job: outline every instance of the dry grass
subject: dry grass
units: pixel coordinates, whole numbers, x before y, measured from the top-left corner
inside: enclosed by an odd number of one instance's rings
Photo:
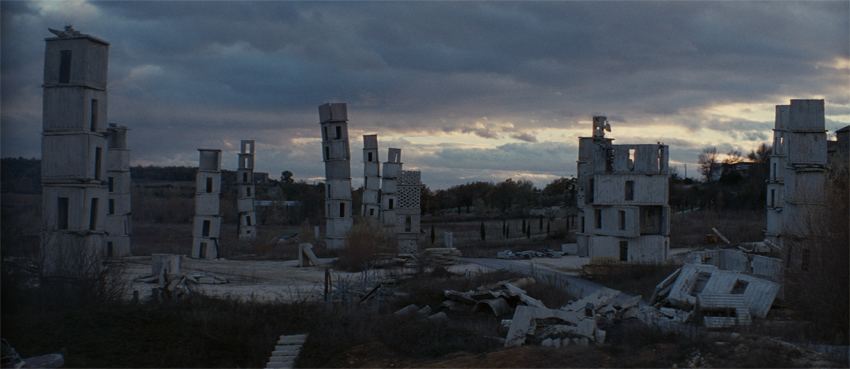
[[[759,211],[751,210],[719,211],[707,210],[700,210],[691,212],[672,215],[670,229],[671,247],[675,248],[688,247],[703,247],[716,246],[706,243],[706,234],[713,234],[712,228],[717,228],[731,243],[750,242],[757,242],[764,239],[763,231],[766,227],[766,214],[763,210]]]

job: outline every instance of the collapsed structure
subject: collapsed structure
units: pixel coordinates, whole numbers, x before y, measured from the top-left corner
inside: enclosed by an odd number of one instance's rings
[[[219,258],[219,242],[221,221],[220,208],[221,174],[221,150],[213,149],[198,149],[200,153],[199,166],[196,178],[195,213],[193,232],[193,244],[191,258],[214,259]]]
[[[72,26],[66,26],[64,31],[49,30],[58,37],[46,38],[43,93],[42,169],[43,204],[42,247],[45,274],[53,276],[77,276],[99,267],[99,261],[104,255],[104,217],[106,210],[107,190],[104,161],[107,155],[107,72],[109,43],[74,30]]]
[[[346,234],[353,224],[351,214],[352,202],[350,164],[350,155],[347,124],[347,105],[343,103],[328,103],[318,107],[322,134],[323,160],[325,164],[326,190],[325,208],[326,226],[326,244],[329,249],[340,249],[345,247]]]
[[[107,212],[104,226],[106,233],[105,240],[106,248],[105,253],[107,257],[118,256],[130,256],[130,236],[132,232],[131,201],[131,179],[129,167],[130,157],[130,152],[127,148],[127,132],[129,128],[110,123],[107,129],[107,157],[106,161],[107,179],[107,195],[108,199]]]
[[[579,147],[577,199],[580,223],[577,235],[577,251],[580,256],[587,256],[593,259],[602,258],[627,262],[663,262],[667,260],[669,248],[669,233],[670,211],[668,204],[668,173],[669,147],[663,144],[613,145],[611,138],[605,138],[604,131],[610,131],[610,126],[604,116],[593,116],[593,137],[579,137]]]
[[[255,145],[253,140],[242,140],[240,152],[238,156],[237,182],[238,188],[237,209],[239,216],[239,220],[237,224],[237,232],[239,241],[253,241],[256,237],[257,232],[255,206],[254,202],[255,196],[255,189],[253,176],[254,164],[254,153]]]
[[[767,186],[767,229],[765,233],[766,241],[780,251],[787,266],[801,267],[805,271],[808,267],[810,249],[793,250],[794,245],[805,247],[812,242],[801,242],[813,237],[813,217],[825,210],[825,191],[827,155],[827,142],[824,113],[824,100],[791,100],[789,105],[777,105],[772,152],[770,158],[770,175]]]
[[[381,183],[380,170],[380,163],[378,153],[378,146],[377,135],[363,135],[364,146],[363,151],[364,173],[364,181],[362,203],[361,216],[365,219],[380,219],[380,204],[379,195]]]

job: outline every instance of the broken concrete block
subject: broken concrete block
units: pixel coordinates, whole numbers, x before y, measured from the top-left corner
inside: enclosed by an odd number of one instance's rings
[[[622,300],[614,301],[613,306],[618,309],[624,310],[638,305],[641,300],[642,296],[638,295],[625,300]]]
[[[521,346],[525,341],[526,337],[534,328],[534,312],[535,308],[524,306],[518,306],[513,317],[507,336],[506,335],[505,347]]]
[[[428,317],[427,319],[431,321],[443,321],[447,320],[447,315],[444,313],[446,312],[441,312],[437,313]]]
[[[507,302],[504,298],[496,298],[492,299],[481,300],[477,302],[473,310],[475,312],[484,310],[491,311],[494,315],[498,317],[507,315],[511,312],[511,308]]]
[[[584,337],[582,337],[581,339],[580,337],[579,344],[582,346],[588,346],[589,344],[589,342],[588,338]]]
[[[426,305],[425,307],[421,309],[416,312],[417,314],[422,316],[429,315],[432,311],[431,307]]]
[[[552,347],[553,345],[553,340],[549,338],[546,338],[541,342],[541,346],[546,347]]]
[[[606,287],[602,287],[581,299],[561,308],[561,310],[574,311],[579,311],[586,308],[588,304],[593,304],[594,309],[607,305],[619,295],[621,291],[614,290]]]
[[[595,339],[596,343],[601,344],[605,342],[606,335],[607,335],[606,331],[597,329],[596,332]]]
[[[420,310],[420,309],[416,304],[412,304],[405,307],[394,312],[394,315],[398,316],[409,315],[414,313]]]

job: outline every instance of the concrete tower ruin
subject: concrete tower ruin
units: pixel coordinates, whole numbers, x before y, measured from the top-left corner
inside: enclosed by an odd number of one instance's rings
[[[396,218],[396,227],[395,234],[398,241],[398,251],[404,253],[414,253],[418,251],[418,243],[420,235],[420,229],[421,213],[420,208],[421,186],[421,171],[401,171],[401,175],[398,184],[398,204]]]
[[[197,149],[200,153],[199,166],[196,178],[195,213],[193,232],[193,244],[191,257],[202,259],[215,259],[219,257],[218,243],[220,235],[221,218],[220,211],[221,171],[221,150],[213,149]]]
[[[593,121],[593,137],[580,137],[579,148],[577,197],[580,223],[577,238],[578,255],[594,258],[603,258],[628,262],[663,262],[668,258],[670,209],[668,205],[668,146],[662,144],[612,145],[613,139],[605,138],[605,131],[611,132],[606,117],[594,116]]]
[[[253,176],[254,164],[254,154],[255,144],[253,140],[241,140],[241,150],[238,159],[237,179],[238,189],[237,207],[239,215],[238,231],[238,239],[241,241],[253,241],[256,237],[257,230],[256,221],[256,216],[254,204],[255,196],[255,188]]]
[[[396,216],[398,201],[398,177],[401,175],[403,163],[400,161],[401,149],[395,148],[389,148],[387,161],[383,163],[382,191],[381,196],[381,212],[382,224],[387,236],[394,237],[396,232]]]
[[[827,142],[824,112],[824,100],[791,100],[789,105],[777,105],[772,153],[770,159],[770,175],[767,185],[767,221],[766,240],[780,248],[788,266],[797,261],[798,266],[807,267],[810,250],[804,249],[794,250],[794,244],[805,245],[808,242],[797,242],[812,238],[812,222],[825,208],[825,193],[827,154]]]
[[[380,163],[378,153],[378,146],[377,135],[363,135],[364,145],[363,153],[364,171],[364,187],[362,203],[361,216],[365,219],[371,219],[380,220],[380,204],[379,193],[381,184],[380,169]]]
[[[104,228],[107,233],[105,237],[106,248],[105,252],[107,257],[116,256],[126,256],[131,254],[130,237],[132,230],[131,203],[131,178],[129,169],[130,157],[130,151],[127,147],[127,132],[129,128],[110,123],[107,129],[107,156],[106,160],[107,198],[107,210]]]
[[[107,209],[106,167],[104,163],[107,155],[107,76],[109,43],[74,30],[67,25],[63,31],[49,30],[58,37],[46,38],[43,93],[42,172],[43,200],[42,250],[46,275],[58,276],[79,276],[100,265],[99,261],[104,257],[104,220]]]
[[[352,209],[351,175],[350,168],[350,155],[347,125],[347,105],[343,103],[329,103],[319,106],[319,111],[322,140],[323,160],[325,164],[326,182],[326,214],[326,244],[329,249],[340,249],[345,247],[346,234],[353,224],[353,220],[351,215]]]

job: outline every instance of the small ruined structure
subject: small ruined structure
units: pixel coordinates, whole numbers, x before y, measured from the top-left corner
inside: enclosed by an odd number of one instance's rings
[[[239,218],[237,233],[239,241],[252,241],[256,238],[257,230],[257,219],[254,206],[255,195],[254,174],[254,153],[255,145],[253,140],[241,140],[241,150],[238,156],[237,183],[238,190],[237,207]]]
[[[395,148],[389,148],[387,161],[384,162],[382,182],[381,201],[381,216],[384,229],[387,236],[394,237],[396,232],[396,214],[398,203],[398,179],[402,172],[402,167],[403,163],[400,161],[401,149]]]
[[[220,211],[221,171],[221,150],[211,149],[198,149],[200,153],[199,168],[196,179],[195,212],[193,234],[192,258],[207,259],[215,259],[219,257],[218,243],[220,235],[221,218]]]
[[[378,148],[377,135],[363,135],[364,145],[363,153],[364,171],[364,180],[361,216],[365,219],[380,219],[380,202],[379,195],[381,183],[380,170],[380,163],[378,153]]]
[[[351,213],[352,203],[350,157],[347,123],[347,105],[343,103],[327,103],[319,107],[319,112],[322,137],[323,160],[325,164],[326,186],[325,214],[326,218],[326,244],[328,249],[340,249],[345,247],[346,239],[346,234],[353,224]]]
[[[129,168],[130,152],[127,148],[127,134],[128,128],[110,122],[107,131],[107,156],[106,160],[107,182],[107,213],[104,226],[106,233],[105,240],[106,248],[105,252],[107,257],[118,256],[126,256],[131,254],[130,241],[130,236],[132,232],[131,201],[131,178]]]
[[[46,38],[43,93],[42,173],[43,199],[42,247],[45,274],[52,276],[79,276],[99,268],[101,260],[104,256],[104,221],[107,210],[106,158],[107,154],[107,72],[109,43],[74,30],[70,25],[63,31],[49,30],[59,37]]]
[[[605,138],[604,132],[611,130],[605,116],[593,116],[593,137],[580,137],[579,148],[577,197],[580,223],[577,235],[577,253],[595,259],[602,258],[628,262],[664,262],[668,258],[670,209],[668,205],[668,146],[663,144],[613,145],[611,138]]]
[[[420,208],[421,186],[421,171],[401,171],[401,175],[398,181],[398,204],[396,212],[395,233],[398,243],[398,251],[404,253],[413,253],[418,251],[418,243],[420,235],[420,230],[421,212]]]
[[[770,174],[767,185],[767,220],[766,241],[778,249],[786,261],[786,266],[797,266],[807,269],[809,260],[810,249],[793,250],[793,244],[805,245],[809,242],[797,242],[811,238],[814,218],[825,209],[825,191],[827,155],[827,142],[824,113],[824,100],[791,100],[790,105],[777,105],[772,153],[770,159]]]

